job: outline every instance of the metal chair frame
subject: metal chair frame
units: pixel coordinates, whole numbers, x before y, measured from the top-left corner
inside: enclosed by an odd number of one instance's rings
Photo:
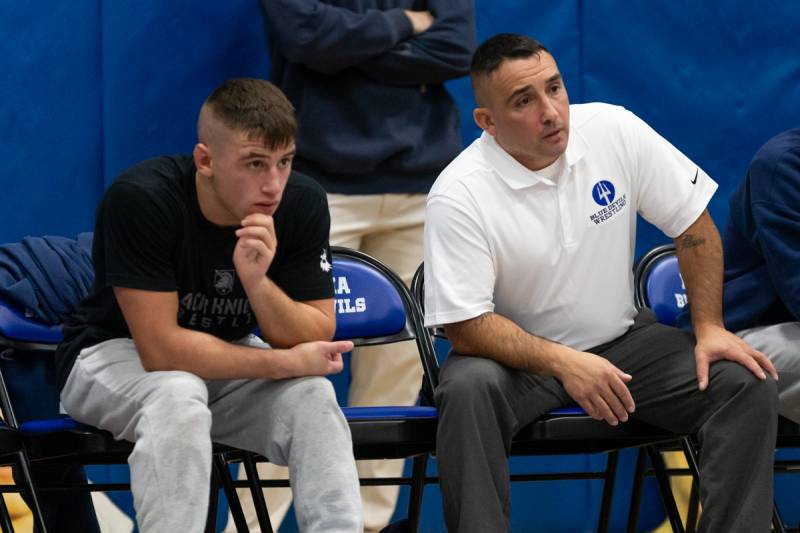
[[[692,475],[692,485],[685,529],[689,533],[693,533],[696,529],[699,516],[699,486],[700,482],[698,461],[699,447],[697,440],[691,436],[685,436],[677,443],[670,443],[656,447],[650,446],[639,452],[635,474],[634,488],[630,510],[632,516],[638,516],[638,503],[641,496],[641,487],[644,477],[653,473],[646,468],[644,452],[648,455],[652,463],[663,462],[659,450],[671,451],[677,449],[683,451],[689,467],[685,469],[666,469],[667,475]],[[667,244],[651,249],[637,263],[634,271],[635,289],[635,302],[637,309],[649,308],[651,303],[647,288],[650,273],[659,263],[677,255],[674,244]],[[779,423],[776,447],[800,447],[800,426],[789,420],[781,417]],[[775,473],[796,473],[800,460],[791,460],[787,461],[775,461]],[[776,504],[773,508],[772,523],[774,531],[781,533],[786,532]],[[629,526],[629,532],[634,531]]]
[[[598,525],[598,532],[608,532],[619,451],[628,448],[646,449],[652,445],[663,442],[674,441],[679,436],[640,421],[632,420],[615,427],[589,417],[582,409],[576,407],[555,410],[521,429],[512,440],[511,455],[553,455],[608,453],[606,469],[601,471],[548,474],[511,474],[510,481],[529,481],[603,479],[603,490]],[[659,482],[660,494],[668,515],[679,516],[669,485],[666,467],[662,463],[655,466],[656,475]],[[424,309],[424,263],[418,267],[412,282],[411,291],[422,316]],[[434,350],[427,353],[429,372],[425,372],[431,389],[435,389],[438,384],[439,365]],[[429,337],[447,338],[443,328],[428,328]],[[682,528],[673,529],[682,533]]]
[[[1,316],[8,319],[12,313],[16,319],[27,322],[31,332],[42,332],[43,340],[20,339],[9,336],[0,326],[0,406],[9,427],[19,432],[22,437],[22,451],[18,464],[26,481],[30,485],[29,494],[35,523],[42,533],[46,533],[46,527],[37,493],[44,491],[72,491],[97,492],[131,490],[128,483],[94,483],[85,485],[63,484],[37,485],[32,478],[30,470],[32,464],[53,464],[64,463],[85,465],[102,464],[112,465],[125,464],[133,446],[130,442],[116,441],[110,433],[75,421],[66,416],[54,417],[37,420],[19,420],[6,378],[9,365],[25,364],[52,365],[52,354],[56,348],[61,335],[54,335],[54,328],[27,318],[4,302],[0,302]],[[215,529],[218,489],[223,487],[234,517],[240,516],[239,525],[244,523],[243,515],[228,469],[222,469],[221,454],[231,449],[220,445],[215,445],[213,476],[207,525],[207,532],[212,533]],[[0,493],[15,491],[13,486],[0,486]],[[237,526],[237,531],[244,533],[249,529]],[[40,383],[41,387],[55,387],[51,384]]]
[[[427,460],[435,450],[437,417],[435,409],[429,406],[422,405],[408,407],[344,407],[343,412],[349,424],[356,459],[412,459],[412,473],[410,477],[374,478],[360,479],[361,485],[408,485],[411,489],[407,519],[407,531],[418,531],[424,485],[436,481],[435,477],[426,477]],[[334,274],[338,264],[350,262],[370,268],[388,282],[402,302],[406,322],[400,331],[379,335],[350,338],[356,346],[373,346],[405,341],[415,341],[426,376],[430,371],[430,358],[425,355],[433,352],[433,345],[422,324],[422,317],[409,290],[398,276],[381,262],[365,253],[343,247],[331,246]],[[259,480],[255,462],[269,460],[248,452],[225,455],[230,459],[242,460],[247,472],[247,480],[234,482],[237,487],[248,487],[251,492],[257,517],[262,531],[272,531],[266,504],[260,488],[289,486],[287,480]],[[424,403],[432,401],[432,390],[426,386],[427,380],[423,378],[423,387],[421,394]]]

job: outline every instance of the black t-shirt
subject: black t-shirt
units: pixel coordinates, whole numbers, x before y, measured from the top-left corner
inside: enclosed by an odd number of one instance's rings
[[[56,352],[57,385],[62,388],[81,349],[115,338],[130,338],[130,333],[113,292],[113,286],[156,291],[177,291],[179,300],[178,324],[183,327],[208,333],[228,341],[240,339],[257,328],[257,321],[236,273],[232,257],[237,240],[235,227],[220,227],[209,222],[201,213],[195,188],[195,167],[191,156],[158,157],[141,163],[121,175],[106,192],[97,210],[92,254],[95,271],[95,280],[91,293],[81,304],[80,311],[65,323],[63,341]],[[330,221],[325,192],[315,181],[299,173],[291,173],[280,204],[273,217],[278,245],[267,275],[291,298],[298,301],[333,298],[333,291],[328,240]]]

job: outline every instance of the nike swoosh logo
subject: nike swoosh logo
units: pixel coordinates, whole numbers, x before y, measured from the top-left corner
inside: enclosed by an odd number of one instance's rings
[[[691,181],[691,182],[693,185],[696,184],[698,175],[699,169],[697,169],[694,177]]]

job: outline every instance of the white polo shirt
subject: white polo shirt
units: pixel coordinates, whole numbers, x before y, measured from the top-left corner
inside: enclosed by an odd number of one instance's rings
[[[526,169],[485,133],[462,152],[439,176],[427,198],[425,234],[425,322],[428,327],[462,321],[493,311],[515,322],[528,332],[582,350],[617,338],[629,328],[635,315],[632,266],[635,245],[637,212],[671,238],[680,235],[702,214],[718,185],[702,170],[637,117],[621,107],[594,103],[570,106],[571,127],[567,149],[555,164],[537,173]]]

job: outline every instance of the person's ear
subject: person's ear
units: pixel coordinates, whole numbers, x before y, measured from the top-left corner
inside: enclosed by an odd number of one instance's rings
[[[496,127],[493,118],[489,109],[484,107],[478,107],[473,110],[473,118],[475,122],[482,130],[487,132],[489,135],[496,136]]]
[[[205,144],[199,141],[195,146],[193,152],[193,157],[196,169],[199,174],[207,178],[211,178],[213,174],[212,156],[209,147]]]

